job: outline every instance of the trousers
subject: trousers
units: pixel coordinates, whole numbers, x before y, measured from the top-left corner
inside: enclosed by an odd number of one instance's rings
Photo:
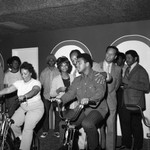
[[[86,116],[84,112],[83,111],[80,115],[78,119],[75,122],[71,123],[77,126],[75,127],[83,127],[84,130],[87,136],[88,149],[89,148],[91,150],[95,150],[99,145],[99,134],[97,130],[97,128],[101,122],[104,118],[102,116],[99,111],[95,110],[93,110],[87,115]],[[63,121],[61,121],[59,127],[60,125],[60,142],[62,142],[63,141],[65,129],[62,128],[62,126],[66,123]],[[69,110],[65,115],[65,117],[67,117],[71,118],[72,115],[73,117],[74,111],[75,110]]]
[[[28,105],[23,107],[21,106],[17,109],[12,117],[12,118],[14,121],[14,123],[11,127],[15,135],[15,137],[20,137],[18,136],[22,135],[22,141],[21,139],[20,149],[23,150],[30,150],[30,148],[33,136],[33,131],[35,127],[42,117],[44,113],[44,108],[43,103],[42,101],[38,101],[40,102],[36,102],[33,106]],[[21,127],[24,123],[23,131],[21,131]]]

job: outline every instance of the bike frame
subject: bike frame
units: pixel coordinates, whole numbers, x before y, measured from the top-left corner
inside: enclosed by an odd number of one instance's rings
[[[65,127],[66,131],[64,132],[66,132],[65,136],[66,134],[65,138],[66,136],[64,143],[63,143],[65,147],[67,144],[67,149],[70,150],[72,150],[73,147],[74,137],[76,130],[76,126],[70,123],[73,122],[79,117],[79,116],[82,110],[84,109],[85,105],[80,103],[77,107],[78,107],[78,108],[74,115],[71,119],[67,118],[66,119],[63,115],[63,108],[59,105],[61,104],[61,100],[58,98],[53,98],[49,99],[53,102],[54,101],[56,101],[58,105],[58,109],[59,115],[61,119],[61,120],[65,121]],[[88,106],[91,105],[89,106],[93,108],[97,107],[97,104],[95,102],[91,101],[90,101],[88,105]]]
[[[2,113],[3,118],[2,116],[3,120],[0,128],[1,144],[1,150],[4,150],[4,145],[6,140],[9,135],[12,139],[13,141],[15,138],[15,136],[12,130],[11,129],[11,124],[15,123],[14,122],[12,119],[8,118],[6,114],[4,113]]]
[[[7,138],[10,138],[12,142],[12,143],[15,147],[15,137],[14,133],[11,128],[11,126],[14,122],[14,120],[13,120],[7,116],[8,115],[4,112],[6,111],[2,111],[2,122],[0,126],[0,136],[1,144],[0,142],[1,146],[0,144],[0,150],[4,150],[5,143],[7,140]],[[40,149],[40,142],[38,137],[36,133],[35,132],[34,130],[33,135],[33,136],[31,148],[33,150],[33,149],[38,150]],[[27,101],[25,100],[21,101],[19,102],[21,103]],[[14,147],[13,148],[14,150]]]

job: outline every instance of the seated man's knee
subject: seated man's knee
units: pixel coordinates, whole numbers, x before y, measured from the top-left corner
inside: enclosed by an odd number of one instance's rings
[[[84,120],[82,123],[82,127],[85,129],[87,129],[95,127],[95,125],[93,124],[94,123],[88,120]]]

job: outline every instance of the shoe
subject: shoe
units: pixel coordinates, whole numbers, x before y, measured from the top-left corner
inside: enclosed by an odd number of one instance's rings
[[[46,137],[48,134],[48,132],[43,132],[41,136],[39,137],[43,138],[47,138]]]
[[[58,138],[60,137],[60,133],[58,132],[54,132],[54,134],[53,135]]]

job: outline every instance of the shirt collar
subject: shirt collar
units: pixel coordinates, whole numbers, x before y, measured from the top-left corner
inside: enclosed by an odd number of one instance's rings
[[[130,67],[130,73],[131,71],[137,64],[137,62],[133,63]]]
[[[80,75],[84,78],[92,78],[94,72],[91,68],[88,74],[88,75],[81,74],[83,75]]]
[[[104,60],[104,65],[108,66],[109,64],[110,66],[111,67],[113,63],[111,62],[112,63],[108,63],[108,62]]]

